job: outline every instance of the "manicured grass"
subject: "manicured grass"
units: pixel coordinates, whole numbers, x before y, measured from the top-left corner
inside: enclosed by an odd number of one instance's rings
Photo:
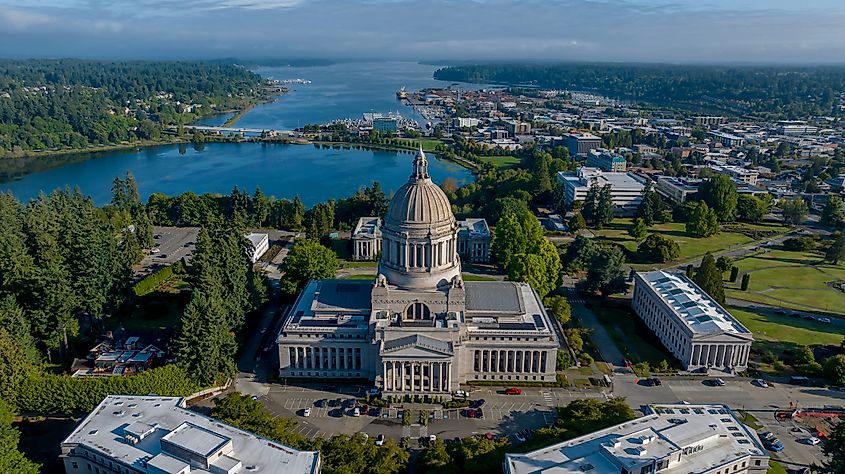
[[[734,307],[728,307],[731,314],[753,333],[756,340],[773,341],[802,345],[809,345],[822,344],[837,345],[843,340],[843,336],[834,325],[766,312],[755,312]]]
[[[780,250],[773,250],[751,257],[744,258],[735,262],[741,273],[747,273],[751,276],[748,290],[744,292],[738,289],[741,278],[727,288],[726,295],[732,298],[795,309],[812,310],[841,314],[845,303],[845,292],[831,286],[831,282],[845,282],[845,265],[831,265],[823,263],[821,255],[813,252],[791,252]]]
[[[481,275],[469,274],[463,273],[462,277],[464,281],[497,281],[497,279],[495,278],[490,277]]]
[[[521,159],[513,156],[507,155],[505,156],[480,156],[481,161],[488,163],[495,164],[498,168],[503,169],[511,168],[521,163]]]
[[[767,474],[787,474],[787,472],[781,465],[781,464],[776,461],[770,460],[769,464],[769,468],[767,472]]]
[[[708,252],[715,252],[727,249],[731,247],[747,244],[755,240],[742,233],[724,231],[708,238],[697,238],[686,234],[685,223],[665,223],[663,224],[656,224],[650,228],[650,233],[659,233],[676,241],[680,248],[680,261],[702,255]],[[597,238],[617,243],[622,245],[631,252],[636,251],[638,243],[634,238],[627,234],[632,225],[632,218],[617,218],[611,224],[603,229],[594,231]],[[762,230],[781,233],[789,229],[782,226],[756,224],[758,225],[743,224],[744,228],[750,230]]]
[[[745,424],[751,428],[755,430],[762,428],[762,425],[759,424],[759,420],[755,417],[749,413],[744,411],[738,411],[737,414],[739,419]]]
[[[343,278],[343,279],[354,280],[373,280],[375,277],[375,275],[360,274],[358,275],[350,275]]]
[[[378,267],[378,262],[364,261],[354,261],[350,262],[346,262],[342,264],[342,268],[374,268]]]

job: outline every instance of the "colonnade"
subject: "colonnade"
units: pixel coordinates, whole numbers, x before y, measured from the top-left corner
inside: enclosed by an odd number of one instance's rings
[[[362,239],[353,241],[355,246],[353,254],[356,260],[371,260],[375,258],[381,250],[380,246],[381,246],[380,239]]]
[[[362,354],[361,348],[347,347],[291,347],[289,350],[291,369],[334,370],[360,370],[362,364],[361,360]]]
[[[537,350],[474,350],[474,371],[481,373],[497,372],[510,373],[546,373],[546,352]]]
[[[746,344],[742,345],[734,344],[694,344],[692,347],[692,353],[690,361],[690,366],[721,367],[747,367],[750,345]]]
[[[382,251],[385,258],[393,266],[407,270],[418,268],[424,268],[428,269],[442,267],[453,263],[456,250],[454,238],[450,235],[446,240],[427,242],[428,241],[418,242],[403,240],[395,240],[395,238],[384,238],[384,247]]]
[[[446,393],[450,392],[451,376],[451,362],[421,361],[388,361],[383,361],[383,378],[385,391],[408,392],[439,392]]]

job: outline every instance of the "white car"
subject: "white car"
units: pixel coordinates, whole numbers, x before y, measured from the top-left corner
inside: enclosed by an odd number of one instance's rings
[[[306,417],[310,417],[312,412],[310,406],[309,408],[305,408],[303,412],[303,416]]]
[[[453,392],[453,394],[455,397],[466,398],[469,396],[468,392],[467,392],[463,390],[457,390]]]
[[[356,407],[353,410],[352,415],[355,417],[359,417],[360,415],[360,408]]]
[[[823,317],[819,317],[821,318],[817,318],[817,321],[823,323],[831,323],[831,321],[829,318]]]
[[[150,253],[152,254],[156,254],[160,252],[160,249],[158,248],[153,248]]]
[[[717,378],[713,380],[713,384],[716,386],[725,386],[725,382],[721,379],[719,378]]]
[[[768,384],[765,380],[761,379],[754,379],[751,383],[761,388],[768,388]]]
[[[385,441],[385,437],[383,434],[379,434],[376,439],[375,444],[377,446],[381,446],[383,445]]]
[[[428,437],[429,444],[430,443],[432,443],[436,441],[437,439],[436,435],[432,434]]]
[[[821,443],[820,439],[816,437],[808,437],[799,440],[801,443],[813,446],[815,446]]]

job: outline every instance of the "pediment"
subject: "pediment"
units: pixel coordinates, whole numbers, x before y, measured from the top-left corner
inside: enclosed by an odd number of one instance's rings
[[[720,332],[716,333],[713,333],[698,335],[693,338],[693,342],[698,343],[732,343],[753,342],[753,336],[750,334],[739,334],[727,332]]]
[[[436,358],[451,357],[454,353],[450,342],[437,339],[422,335],[412,335],[392,340],[385,341],[381,351],[381,355],[386,355],[398,357],[421,358]]]
[[[405,347],[386,349],[382,351],[381,355],[400,358],[419,359],[426,359],[439,360],[445,357],[451,357],[451,354],[437,351],[417,346],[411,346],[409,347]]]

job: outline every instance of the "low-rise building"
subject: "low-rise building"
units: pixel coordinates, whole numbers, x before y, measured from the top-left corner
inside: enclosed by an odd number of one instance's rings
[[[601,169],[602,171],[611,172],[625,172],[627,168],[627,163],[624,157],[622,156],[603,149],[597,149],[595,150],[591,150],[587,158],[587,166]]]
[[[756,432],[744,424],[726,405],[668,404],[664,405],[651,405],[645,408],[645,416],[608,428],[524,454],[507,454],[503,466],[504,474],[646,474],[653,473],[676,474],[765,474],[768,469],[769,457]]]
[[[586,157],[591,150],[599,148],[602,146],[602,141],[600,137],[589,133],[570,133],[565,138],[565,143],[567,148],[569,149],[570,155],[575,156]]]
[[[744,138],[736,135],[724,132],[716,131],[712,131],[708,134],[722,145],[726,147],[736,147],[744,145]]]
[[[759,177],[759,171],[756,169],[750,169],[739,166],[731,165],[720,165],[712,164],[708,167],[710,168],[718,173],[727,175],[733,179],[734,181],[749,184],[756,187]]]
[[[659,194],[674,202],[681,203],[686,202],[692,198],[697,192],[701,181],[700,179],[691,179],[666,176],[658,176],[655,188]]]
[[[452,122],[452,126],[456,128],[470,128],[477,127],[481,122],[481,120],[477,118],[459,117],[455,117]]]
[[[490,253],[491,233],[488,225],[485,219],[481,218],[469,218],[458,222],[459,229],[458,234],[458,253],[461,257],[463,261],[481,263],[485,263],[490,261]]]
[[[61,444],[61,456],[67,473],[172,474],[210,473],[229,474],[252,472],[287,474],[317,474],[320,470],[321,461],[318,451],[299,451],[186,409],[184,399],[179,397],[109,395],[89,414]]]
[[[353,231],[351,238],[353,247],[352,254],[353,261],[372,261],[377,260],[381,250],[381,218],[377,217],[360,217]]]
[[[250,233],[245,236],[250,242],[249,256],[252,263],[257,262],[261,257],[265,253],[269,250],[269,235],[265,233]]]
[[[505,121],[505,127],[512,136],[519,135],[526,135],[531,133],[531,123],[525,122],[515,120]]]
[[[654,332],[664,345],[681,363],[686,370],[693,371],[714,369],[732,373],[744,371],[747,367],[753,337],[750,331],[690,279],[684,275],[658,271],[636,273],[634,279],[635,284],[632,306],[635,312],[650,330]]]
[[[557,178],[559,183],[564,186],[564,199],[566,207],[571,207],[575,201],[583,201],[591,187],[596,186],[602,187],[610,184],[615,215],[625,216],[634,214],[642,199],[644,184],[631,173],[613,172],[603,172],[600,168],[582,167],[574,172],[559,172]]]

